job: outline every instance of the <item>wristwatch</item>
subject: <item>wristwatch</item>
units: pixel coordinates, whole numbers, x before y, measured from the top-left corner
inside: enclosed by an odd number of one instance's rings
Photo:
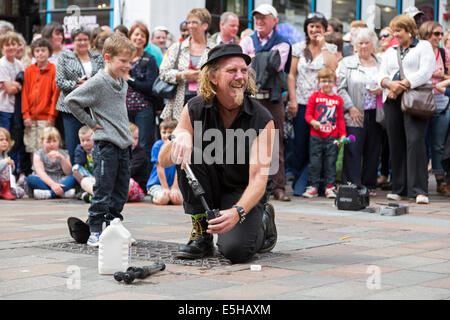
[[[170,141],[173,141],[175,139],[175,135],[174,134],[170,134],[168,137],[169,142]]]
[[[245,210],[240,206],[235,205],[232,207],[236,208],[239,215],[239,220],[240,218],[239,223],[243,224],[242,223],[244,222],[245,218]]]

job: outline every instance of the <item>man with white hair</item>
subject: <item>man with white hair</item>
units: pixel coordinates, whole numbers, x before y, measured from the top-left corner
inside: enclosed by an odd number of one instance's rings
[[[167,28],[163,26],[159,26],[154,29],[151,36],[151,42],[160,48],[164,55],[167,49],[167,37],[168,39],[169,32]]]
[[[220,18],[220,31],[212,35],[209,40],[215,45],[228,44],[232,43],[237,44],[239,43],[239,38],[237,35],[239,28],[239,18],[235,13],[231,12],[224,12]]]
[[[283,88],[283,83],[285,83],[285,73],[289,73],[292,54],[291,46],[288,39],[287,39],[277,32],[276,27],[278,20],[278,14],[276,10],[273,6],[266,4],[262,4],[255,9],[252,13],[256,32],[242,39],[240,44],[244,53],[252,57],[252,68],[256,70],[257,84],[260,90],[255,94],[255,98],[269,110],[273,117],[275,124],[275,128],[279,130],[279,170],[272,178],[271,192],[276,200],[285,201],[290,201],[290,199],[285,193],[285,186],[286,182],[284,162],[283,139],[283,133],[285,114],[284,105],[282,99],[282,91],[288,88]]]

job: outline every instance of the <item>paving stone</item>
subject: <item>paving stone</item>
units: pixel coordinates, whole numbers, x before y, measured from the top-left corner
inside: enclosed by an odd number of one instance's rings
[[[450,298],[450,290],[446,289],[420,286],[406,286],[408,287],[395,288],[387,290],[383,290],[363,298],[361,299],[374,300],[441,300]]]
[[[422,256],[407,255],[409,256],[404,256],[379,260],[373,260],[372,264],[382,266],[386,266],[400,268],[413,268],[421,266],[428,265],[445,262],[445,259],[436,259],[421,257]]]
[[[403,270],[394,271],[380,274],[382,286],[386,285],[398,287],[405,286],[409,286],[418,285],[423,283],[441,279],[446,277],[444,274],[427,272],[417,271]]]

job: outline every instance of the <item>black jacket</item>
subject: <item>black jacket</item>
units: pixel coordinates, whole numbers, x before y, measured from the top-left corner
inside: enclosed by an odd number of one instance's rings
[[[252,60],[252,67],[256,73],[256,83],[259,90],[269,90],[270,95],[270,99],[272,103],[276,103],[280,101],[282,97],[282,92],[287,90],[286,77],[283,70],[282,71],[278,71],[281,62],[281,58],[278,50],[273,50],[269,51],[258,52]]]

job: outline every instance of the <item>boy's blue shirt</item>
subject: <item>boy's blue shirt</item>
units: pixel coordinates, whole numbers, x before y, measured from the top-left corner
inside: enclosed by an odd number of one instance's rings
[[[157,173],[157,168],[156,164],[158,161],[158,157],[160,150],[160,149],[164,143],[165,142],[161,139],[154,143],[151,153],[151,162],[155,164],[154,165],[149,179],[147,183],[147,189],[156,184],[161,184]],[[165,173],[167,182],[169,186],[172,186],[175,177],[176,171],[176,166],[174,165],[167,168],[165,168]]]

